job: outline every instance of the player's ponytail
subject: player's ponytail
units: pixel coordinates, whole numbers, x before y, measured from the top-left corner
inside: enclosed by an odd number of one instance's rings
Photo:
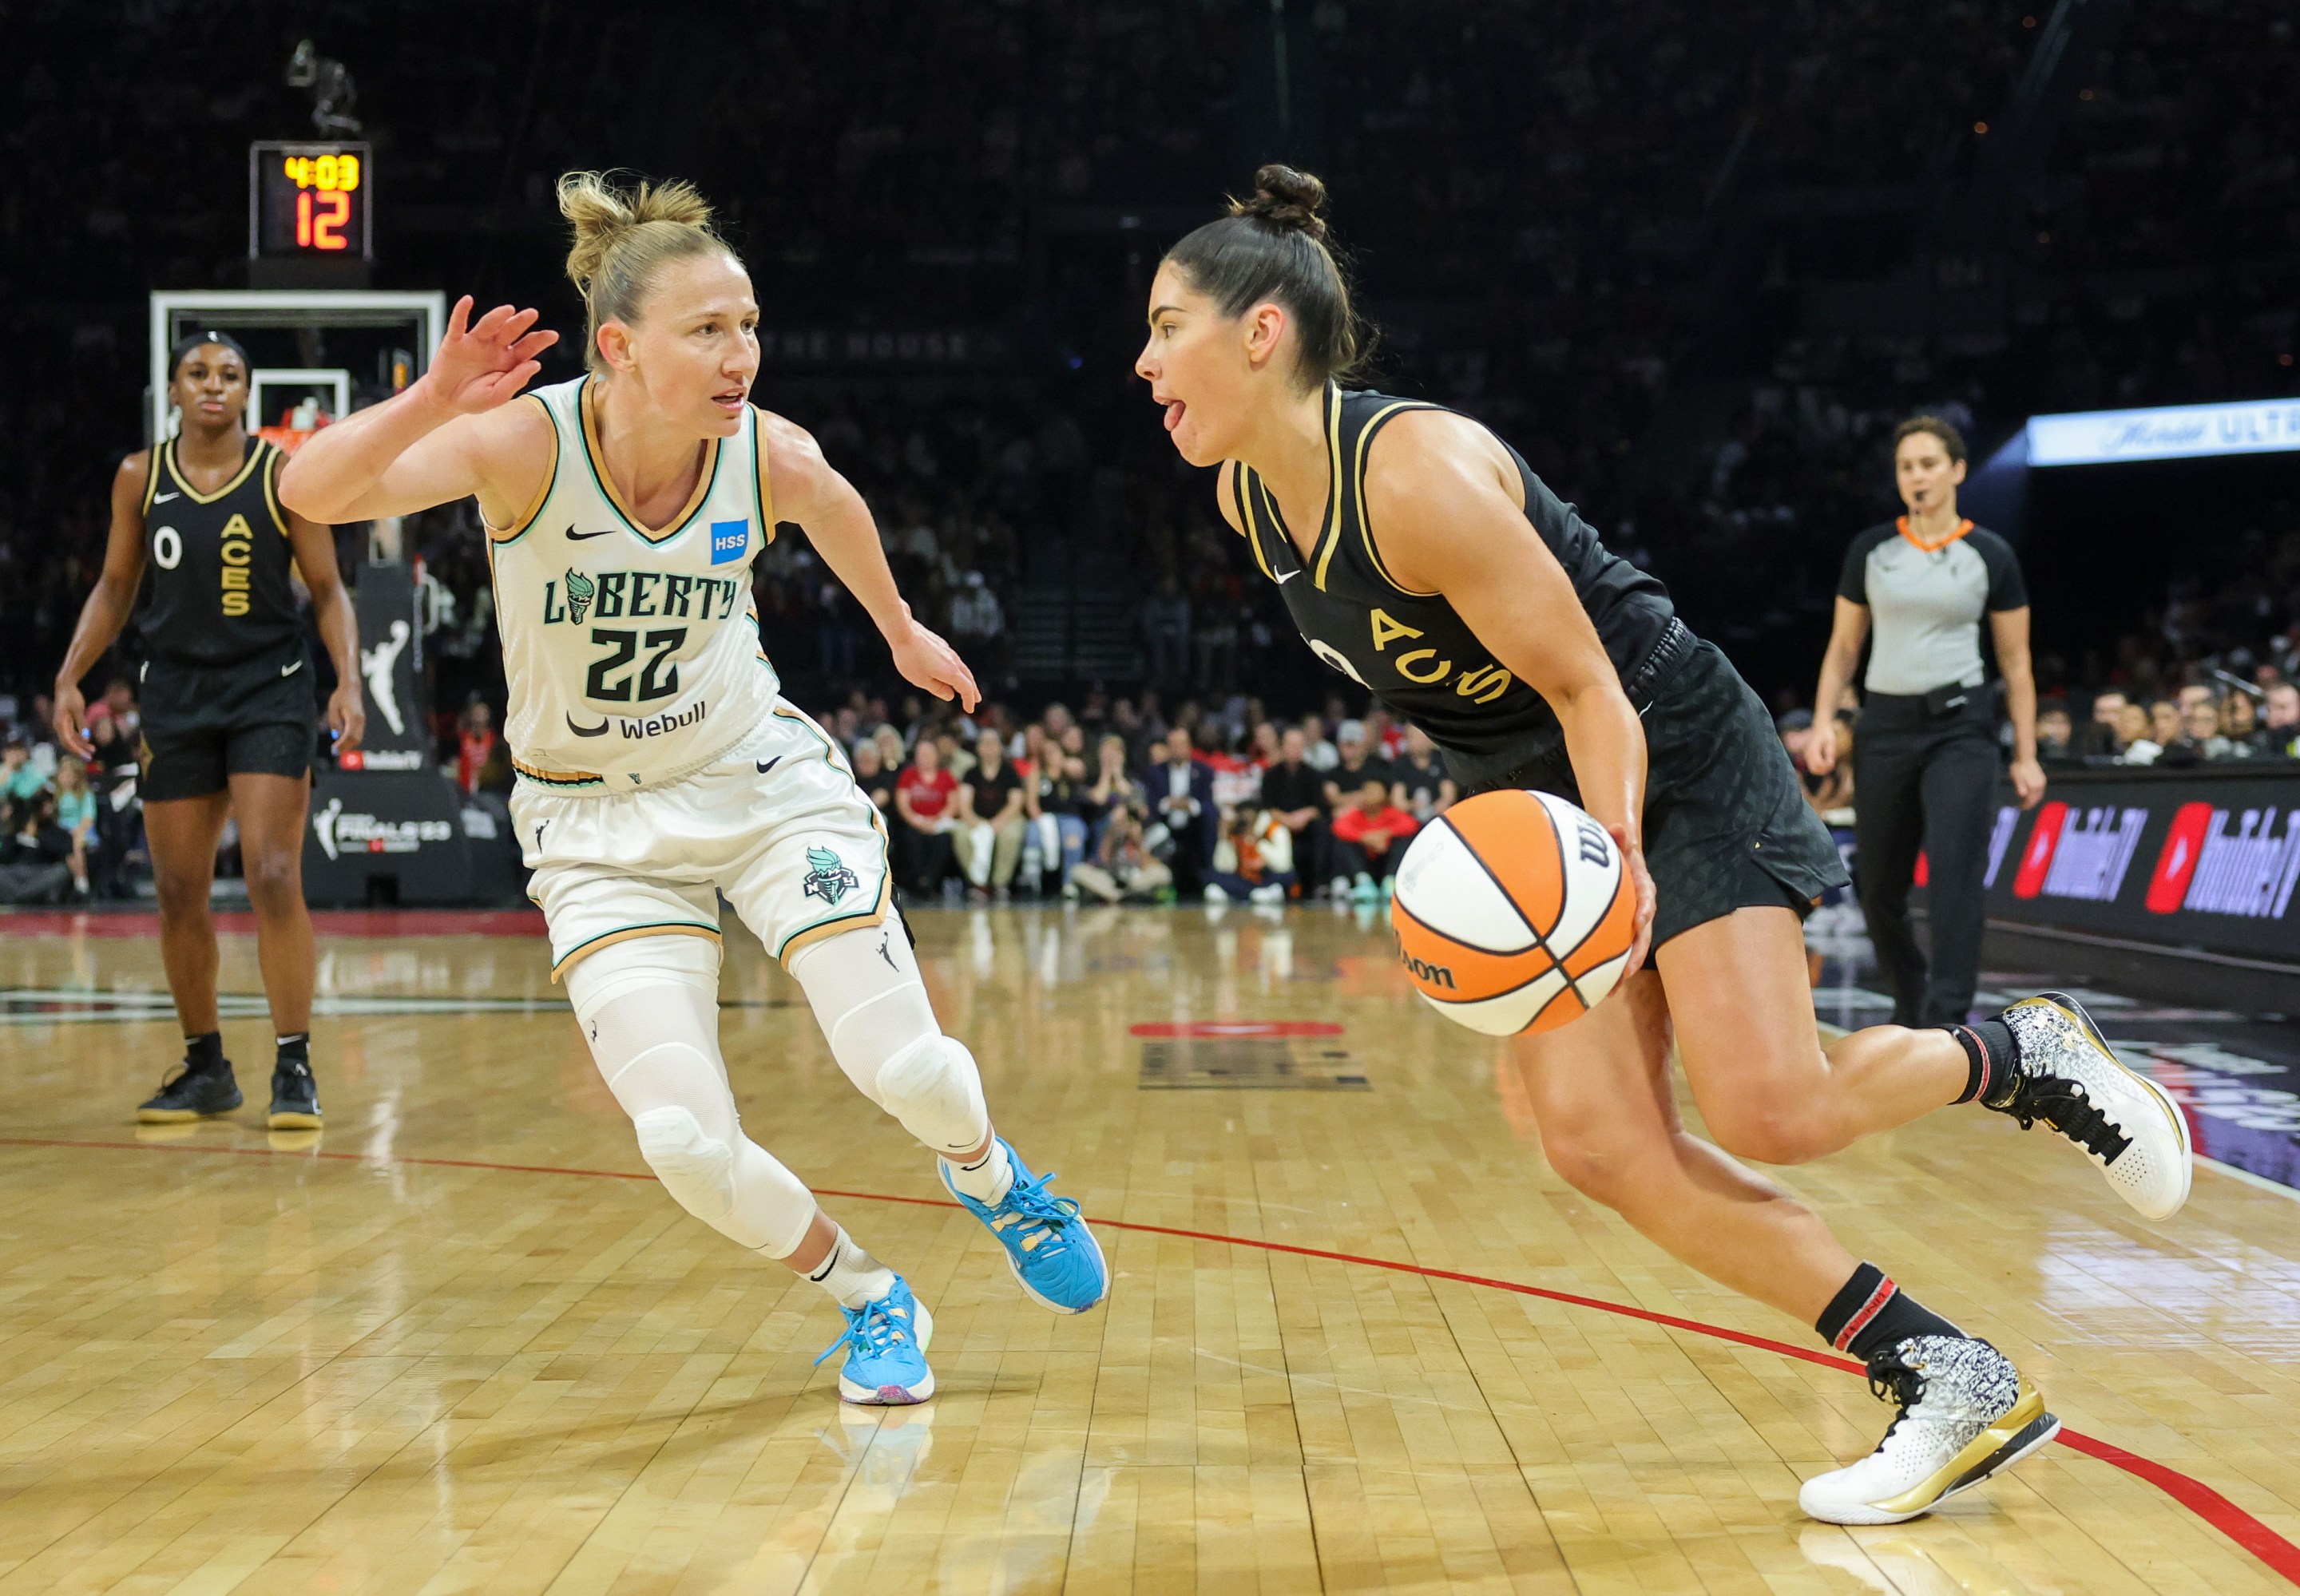
[[[1229,214],[1185,236],[1165,255],[1228,317],[1236,318],[1258,303],[1277,303],[1291,313],[1296,335],[1297,376],[1306,389],[1353,376],[1362,363],[1369,336],[1353,307],[1346,271],[1329,238],[1323,213],[1328,192],[1318,177],[1271,162],[1257,170],[1254,198],[1229,201]]]
[[[712,252],[732,253],[711,224],[712,208],[694,187],[683,180],[621,188],[604,172],[579,171],[564,174],[557,184],[558,207],[571,225],[574,237],[565,263],[568,275],[584,298],[588,312],[585,361],[595,374],[604,368],[597,344],[597,330],[607,320],[637,321],[641,303],[661,269],[674,259]]]

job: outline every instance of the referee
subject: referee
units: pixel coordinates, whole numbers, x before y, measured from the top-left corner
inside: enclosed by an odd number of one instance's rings
[[[1983,885],[1998,774],[1996,721],[1980,648],[1981,620],[1986,615],[2015,736],[2011,775],[2021,808],[2039,802],[2046,781],[2035,754],[2036,693],[2030,661],[2029,600],[2015,556],[2004,538],[1958,516],[1956,492],[1967,475],[1967,451],[1956,428],[1935,416],[1917,415],[1894,433],[1895,474],[1907,515],[1862,532],[1849,548],[1838,586],[1832,630],[1820,675],[1807,764],[1818,775],[1832,769],[1838,752],[1835,712],[1875,622],[1854,761],[1859,897],[1879,967],[1895,996],[1895,1023],[1911,1027],[1964,1024],[1974,999],[1984,922]],[[1910,926],[1909,897],[1920,849],[1926,854],[1932,956],[1929,965]]]

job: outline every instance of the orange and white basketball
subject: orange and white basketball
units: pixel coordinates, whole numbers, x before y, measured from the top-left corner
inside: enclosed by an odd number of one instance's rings
[[[1636,892],[1613,839],[1596,820],[1562,797],[1529,790],[1499,790],[1460,802],[1421,830],[1408,847],[1396,874],[1392,918],[1402,962],[1422,996],[1448,1018],[1487,1035],[1506,1035],[1554,1029],[1588,1011],[1618,984],[1633,937]]]

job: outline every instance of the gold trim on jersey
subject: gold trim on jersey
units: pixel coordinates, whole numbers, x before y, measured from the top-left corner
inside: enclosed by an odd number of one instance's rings
[[[550,974],[551,982],[557,984],[565,971],[580,960],[609,945],[645,936],[662,935],[682,935],[705,937],[716,943],[723,941],[719,928],[686,922],[662,922],[626,928],[604,934],[578,945],[554,962]]]
[[[518,774],[544,786],[567,787],[604,784],[604,777],[596,773],[554,771],[531,766],[513,755],[510,761]]]
[[[1387,568],[1371,536],[1365,492],[1369,450],[1373,436],[1389,418],[1403,411],[1437,408],[1420,402],[1398,401],[1376,412],[1365,424],[1358,435],[1354,478],[1358,523],[1365,553],[1378,575],[1400,594],[1419,598],[1442,597],[1442,592],[1410,589],[1399,582]]]
[[[1342,393],[1338,385],[1329,381],[1327,387],[1326,431],[1329,447],[1329,499],[1314,553],[1313,582],[1321,592],[1326,588],[1327,575],[1335,547],[1338,544],[1341,516],[1341,439]]]
[[[271,446],[262,439],[252,439],[250,449],[239,470],[227,483],[212,494],[203,494],[190,484],[178,467],[176,457],[176,439],[171,437],[162,445],[162,453],[167,471],[181,491],[195,503],[206,506],[219,502],[245,484],[249,475],[264,458]]]
[[[1258,524],[1246,490],[1249,470],[1241,463],[1234,463],[1232,470],[1232,490],[1240,515],[1242,534],[1248,543],[1256,563],[1266,578],[1275,582],[1277,577],[1262,546]]]
[[[648,528],[623,500],[604,464],[602,446],[596,432],[593,396],[596,389],[587,376],[578,395],[578,407],[588,462],[603,494],[634,533],[651,544],[660,544],[673,539],[688,526],[712,491],[723,452],[721,438],[706,439],[705,457],[690,498],[663,529]]]
[[[147,521],[153,506],[162,469],[164,444],[147,451],[146,484],[142,495],[141,510]]]
[[[281,536],[292,536],[288,521],[277,495],[276,486],[279,466],[286,459],[284,452],[275,450],[276,459],[262,472],[262,480],[267,505]]]
[[[481,519],[490,544],[514,542],[531,528],[554,490],[561,463],[562,449],[559,427],[547,403],[537,394],[524,394],[519,398],[534,401],[543,411],[552,445],[551,468],[537,494],[522,513],[509,526],[500,528],[486,525],[483,511]]]
[[[760,407],[753,406],[752,436],[755,472],[756,505],[760,520],[762,549],[772,544],[776,534],[776,521],[771,477],[763,437],[763,424],[767,415]]]

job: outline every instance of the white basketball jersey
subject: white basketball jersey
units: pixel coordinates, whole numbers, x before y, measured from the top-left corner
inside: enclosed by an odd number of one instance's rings
[[[709,762],[754,728],[777,702],[779,682],[766,655],[751,589],[751,563],[773,536],[772,500],[754,408],[733,437],[710,440],[695,495],[663,528],[648,529],[623,505],[601,458],[593,414],[597,389],[588,377],[524,396],[540,403],[554,427],[554,467],[538,500],[512,527],[489,531],[497,621],[508,683],[506,739],[521,777],[555,791],[629,789],[657,783]]]

